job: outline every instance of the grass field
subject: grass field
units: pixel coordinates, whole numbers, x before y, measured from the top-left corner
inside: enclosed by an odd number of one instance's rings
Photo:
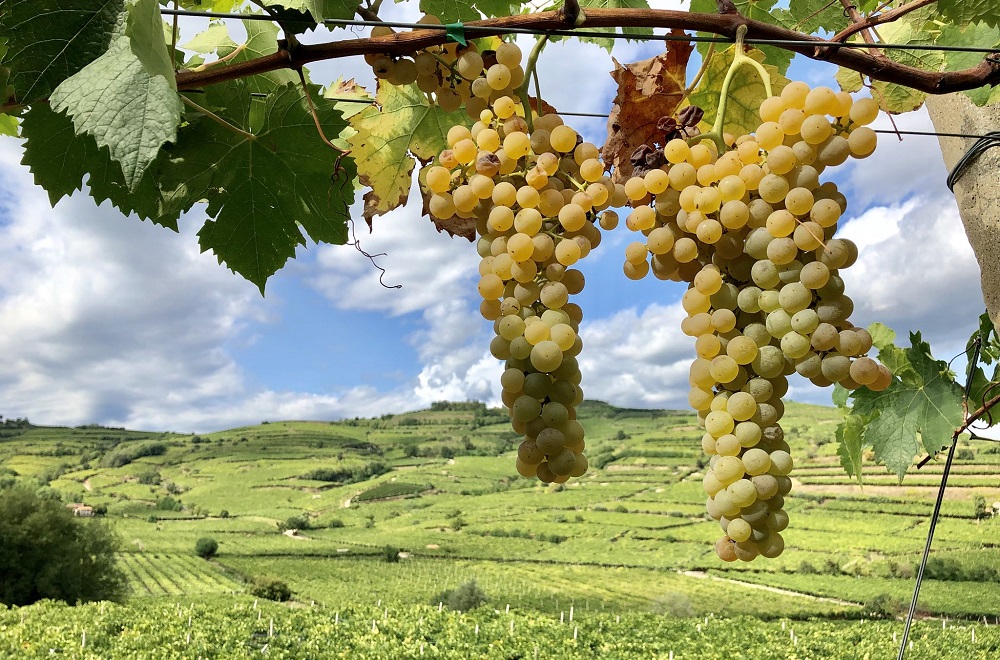
[[[516,438],[503,414],[474,404],[452,404],[407,414],[336,422],[273,422],[198,436],[88,427],[77,429],[30,427],[0,438],[0,467],[22,479],[41,479],[69,500],[105,507],[124,541],[123,561],[136,597],[224,594],[242,589],[242,579],[271,573],[287,581],[301,602],[425,605],[443,590],[475,578],[496,604],[556,614],[573,608],[596,612],[652,612],[674,608],[700,615],[760,614],[758,584],[798,593],[769,595],[768,617],[862,617],[861,604],[880,594],[902,602],[912,593],[913,575],[923,546],[941,468],[934,460],[901,483],[876,465],[866,468],[863,488],[851,483],[840,468],[833,436],[839,413],[834,409],[789,403],[783,425],[796,462],[794,489],[785,504],[791,517],[785,553],[778,559],[726,566],[716,559],[711,545],[721,532],[704,511],[700,434],[693,414],[676,411],[625,410],[590,401],[579,408],[593,468],[585,477],[560,486],[546,486],[512,476]],[[1000,615],[1000,584],[987,571],[1000,564],[1000,523],[994,518],[976,519],[973,499],[1000,500],[1000,455],[991,446],[962,444],[937,530],[933,556],[950,561],[954,576],[927,581],[919,609],[925,614],[975,618]],[[205,535],[219,541],[219,556],[210,563],[194,557],[194,543]],[[294,516],[308,522],[295,536],[280,532]],[[402,551],[399,563],[385,563],[385,545]],[[162,444],[162,451],[136,450]]]

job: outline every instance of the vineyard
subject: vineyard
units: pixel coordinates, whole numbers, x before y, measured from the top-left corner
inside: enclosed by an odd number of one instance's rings
[[[196,658],[200,657],[357,658],[520,658],[551,657],[556,651],[562,658],[632,658],[642,656],[689,658],[749,657],[854,659],[887,657],[895,650],[896,624],[873,621],[845,623],[702,618],[677,619],[639,614],[615,615],[577,612],[574,617],[560,619],[526,612],[481,609],[466,615],[430,606],[388,607],[349,605],[338,607],[291,609],[243,597],[233,599],[175,600],[146,603],[140,608],[98,603],[71,607],[47,602],[15,610],[0,610],[0,656],[25,658],[62,657],[91,658]],[[988,660],[1000,652],[1000,626],[925,622],[916,624],[908,657],[929,660]]]
[[[71,499],[106,507],[125,544],[123,559],[135,597],[225,594],[243,590],[243,579],[270,574],[288,581],[297,601],[329,608],[352,602],[406,608],[429,603],[442,591],[475,579],[496,608],[568,616],[570,610],[595,615],[678,611],[697,616],[759,616],[760,584],[792,593],[767,593],[771,616],[802,620],[811,617],[862,618],[865,604],[881,594],[897,604],[907,600],[936,490],[921,480],[940,479],[941,465],[933,461],[905,481],[881,483],[882,467],[867,468],[863,489],[844,476],[830,434],[840,415],[833,409],[791,403],[786,414],[793,451],[804,458],[787,506],[802,522],[788,537],[789,551],[766,565],[720,565],[709,544],[717,528],[701,508],[701,447],[694,414],[676,411],[631,410],[586,401],[579,416],[591,439],[592,469],[576,483],[545,486],[511,478],[497,454],[514,455],[508,421],[484,407],[440,409],[334,423],[275,422],[199,436],[168,434],[131,435],[113,430],[30,428],[0,444],[0,466],[14,466],[22,477],[57,475],[50,484]],[[925,615],[976,620],[1000,616],[996,517],[977,518],[976,496],[991,504],[1000,498],[995,479],[1000,456],[986,447],[963,444],[942,510],[932,562],[918,608]],[[95,467],[114,439],[125,445],[158,441],[166,444],[166,452],[117,467]],[[205,535],[220,541],[219,555],[209,563],[193,555],[194,542]],[[294,515],[309,522],[294,538],[282,534],[278,525]],[[403,553],[398,563],[385,563],[383,549],[388,544]],[[168,496],[182,505],[182,512],[158,507]],[[341,473],[347,482],[316,480]],[[93,467],[73,465],[87,455]],[[353,481],[366,470],[376,475]]]

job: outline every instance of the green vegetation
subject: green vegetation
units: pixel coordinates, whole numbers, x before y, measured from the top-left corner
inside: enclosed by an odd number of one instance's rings
[[[894,657],[898,644],[892,639],[901,627],[896,621],[839,622],[835,621],[763,621],[753,618],[686,618],[638,613],[615,614],[577,610],[572,618],[484,607],[462,613],[434,605],[383,606],[351,604],[290,608],[281,604],[246,597],[146,600],[138,607],[98,604],[71,607],[49,602],[0,612],[0,656],[30,660],[60,656],[107,658],[259,658],[268,656],[306,660],[330,658],[332,648],[340,656],[363,660],[433,657],[449,660],[526,658],[547,657],[588,660],[596,657],[618,659],[644,657],[716,660],[720,658],[819,658],[830,660]],[[906,655],[909,660],[992,660],[1000,651],[1000,626],[917,621],[911,634],[913,645]]]
[[[202,537],[196,542],[195,549],[196,554],[204,559],[209,559],[216,555],[219,546],[217,541],[215,539],[208,537]]]
[[[710,549],[718,524],[705,517],[700,436],[695,417],[687,412],[623,410],[594,401],[579,407],[591,452],[606,464],[565,485],[544,486],[511,476],[515,443],[506,420],[474,408],[450,407],[334,423],[278,422],[197,436],[102,429],[18,428],[0,443],[0,469],[8,480],[36,487],[50,473],[49,492],[108,511],[106,518],[123,540],[119,559],[137,603],[122,625],[141,627],[148,608],[214,602],[219,611],[192,625],[191,657],[211,643],[234,643],[232,658],[250,649],[249,642],[212,638],[212,621],[264,646],[255,612],[235,593],[254,594],[260,601],[293,599],[316,608],[304,613],[277,610],[271,649],[277,652],[293,624],[298,636],[333,628],[353,657],[374,657],[391,642],[381,617],[398,632],[409,630],[429,648],[436,643],[422,635],[468,635],[475,650],[475,624],[485,646],[486,631],[515,623],[515,635],[503,637],[512,655],[536,628],[547,644],[561,644],[571,608],[585,645],[570,648],[569,657],[605,652],[625,658],[640,647],[606,647],[605,631],[615,628],[648,643],[647,629],[685,636],[694,616],[721,635],[731,618],[752,614],[762,640],[774,638],[775,657],[782,657],[790,636],[775,619],[793,620],[801,657],[840,657],[805,640],[833,634],[848,636],[874,657],[891,654],[892,613],[909,599],[942,466],[933,460],[901,485],[881,467],[867,466],[863,491],[844,475],[832,436],[840,414],[834,409],[789,403],[785,422],[798,480],[785,505],[791,516],[787,551],[778,560],[735,565],[719,563]],[[920,614],[994,622],[1000,614],[998,524],[991,507],[999,499],[1000,454],[979,451],[954,468],[919,605]],[[167,451],[116,467],[99,467],[100,458],[124,446],[163,443]],[[460,616],[443,597],[472,582],[489,597],[489,606]],[[926,657],[954,633],[924,626],[911,657]],[[351,474],[383,465],[363,481],[351,483],[303,478],[321,468]],[[880,640],[871,624],[807,623],[814,618],[836,621],[887,616]],[[191,551],[203,537],[219,543],[210,563]],[[988,629],[982,628],[975,648],[966,645],[967,658],[984,657]],[[374,608],[365,628],[348,618]],[[100,632],[96,624],[86,632],[97,648]],[[440,447],[452,447],[454,459],[441,458]],[[709,652],[676,644],[674,652]],[[289,657],[312,657],[298,647]],[[510,607],[510,618],[491,618]],[[787,591],[763,593],[761,585]],[[339,628],[329,619],[340,612]]]
[[[39,493],[27,486],[17,486],[0,490],[0,603],[8,605],[26,605],[44,599],[62,600],[68,602],[123,599],[126,591],[126,578],[116,563],[116,552],[119,548],[119,542],[112,529],[100,522],[79,520],[51,493]]]

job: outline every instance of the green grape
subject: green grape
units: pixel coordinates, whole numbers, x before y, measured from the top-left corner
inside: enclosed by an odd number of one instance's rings
[[[727,486],[726,489],[734,504],[742,508],[750,506],[756,501],[757,495],[756,489],[750,480],[741,478]]]
[[[757,413],[758,404],[751,394],[744,392],[738,392],[730,396],[728,401],[726,410],[733,419],[740,422],[747,421]]]
[[[728,486],[741,479],[745,473],[744,465],[740,458],[733,456],[719,456],[718,459],[712,469],[715,476],[721,484]],[[716,498],[718,504],[718,495]],[[740,507],[736,506],[737,510]]]
[[[758,448],[751,448],[746,451],[742,458],[745,467],[746,473],[752,477],[760,476],[765,474],[770,470],[772,462],[768,452]]]
[[[705,423],[706,430],[714,437],[718,438],[724,435],[732,433],[735,427],[734,421],[732,417],[728,412],[722,411],[712,411],[706,416]]]

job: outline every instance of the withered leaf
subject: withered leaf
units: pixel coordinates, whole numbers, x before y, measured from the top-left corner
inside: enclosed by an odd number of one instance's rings
[[[662,142],[663,131],[658,128],[661,118],[672,115],[682,100],[685,86],[687,64],[694,46],[683,41],[670,41],[664,53],[648,60],[622,65],[615,61],[615,69],[610,74],[618,84],[618,90],[608,121],[608,138],[602,149],[602,157],[606,165],[613,166],[612,178],[616,182],[623,182],[631,175],[633,167],[629,159],[639,146]],[[671,34],[684,34],[675,30]]]

